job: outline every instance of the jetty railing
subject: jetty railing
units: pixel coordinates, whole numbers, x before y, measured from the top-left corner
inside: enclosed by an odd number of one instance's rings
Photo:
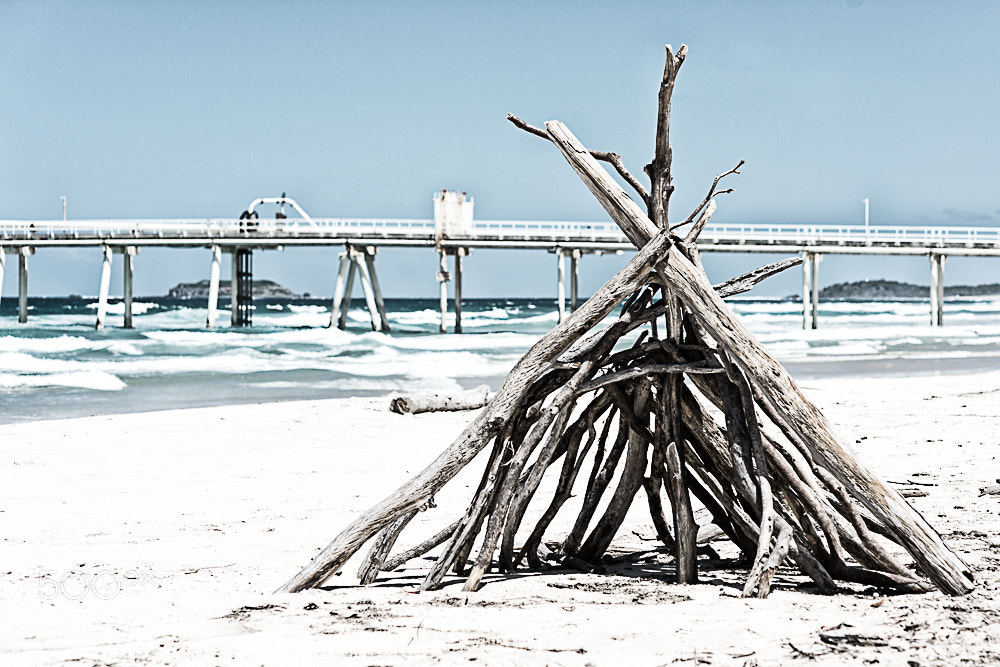
[[[311,222],[300,219],[258,219],[208,218],[200,219],[70,220],[0,220],[0,239],[13,241],[37,239],[222,238],[337,238],[353,236],[426,239],[435,237],[434,220],[409,219],[314,218]],[[756,223],[714,223],[707,226],[701,237],[703,243],[723,245],[869,246],[974,247],[1000,247],[1000,227],[963,227],[822,225]],[[626,241],[620,230],[610,222],[479,220],[474,223],[468,236],[451,238],[529,238],[613,242]]]

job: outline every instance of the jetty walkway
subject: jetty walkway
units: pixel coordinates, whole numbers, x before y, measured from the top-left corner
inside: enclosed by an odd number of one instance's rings
[[[567,311],[565,258],[570,258],[569,311],[578,304],[578,261],[582,254],[633,251],[633,247],[613,222],[575,222],[472,220],[472,202],[457,193],[446,191],[435,196],[435,219],[383,219],[311,218],[288,197],[255,200],[241,218],[105,220],[0,220],[0,287],[7,255],[18,256],[19,322],[27,321],[28,257],[40,248],[100,247],[103,251],[97,326],[103,327],[107,306],[112,256],[120,253],[124,267],[125,327],[131,327],[132,279],[135,257],[141,247],[205,248],[211,252],[208,327],[216,326],[221,255],[232,255],[231,323],[235,326],[249,326],[252,310],[252,251],[308,246],[343,246],[333,295],[331,325],[344,327],[355,280],[359,278],[375,330],[389,329],[375,268],[375,256],[379,247],[433,248],[439,255],[437,275],[440,285],[443,332],[448,304],[447,282],[453,282],[453,304],[456,314],[455,331],[461,331],[462,259],[473,248],[547,250],[557,257],[557,293],[560,321]],[[699,238],[698,247],[703,252],[780,253],[803,255],[802,290],[804,328],[817,327],[818,266],[825,254],[924,255],[930,259],[931,324],[942,325],[944,265],[948,256],[1000,256],[1000,228],[725,223],[708,225]],[[263,202],[282,206],[275,219],[259,218],[254,208]],[[295,208],[303,217],[284,217],[285,204]],[[453,269],[447,268],[450,255]]]

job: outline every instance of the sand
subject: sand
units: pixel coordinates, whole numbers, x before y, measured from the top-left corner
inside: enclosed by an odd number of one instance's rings
[[[841,596],[823,597],[798,587],[802,577],[782,570],[770,599],[739,599],[742,572],[726,562],[702,566],[700,586],[672,585],[672,559],[655,552],[654,532],[643,512],[633,512],[613,546],[620,558],[604,575],[558,570],[488,578],[478,593],[463,593],[456,578],[436,593],[412,593],[429,561],[418,560],[374,586],[357,587],[355,560],[326,589],[286,596],[272,593],[348,523],[423,467],[463,429],[471,413],[400,416],[388,412],[386,399],[355,399],[232,406],[25,423],[0,427],[0,665],[100,665],[163,664],[278,665],[529,664],[548,665],[993,664],[1000,660],[1000,573],[999,496],[979,496],[979,489],[1000,479],[1000,373],[811,379],[803,386],[872,468],[902,488],[928,492],[911,500],[976,572],[979,587],[969,596],[954,599],[937,593],[885,597],[857,585]],[[422,513],[400,541],[405,547],[451,521],[471,495],[479,470],[468,470],[437,497],[438,508]]]

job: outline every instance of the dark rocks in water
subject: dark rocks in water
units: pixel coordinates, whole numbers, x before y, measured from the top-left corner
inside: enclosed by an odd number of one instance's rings
[[[820,289],[819,298],[825,300],[876,301],[883,300],[912,299],[929,299],[929,287],[895,281],[881,280],[868,280],[848,283],[839,283]],[[1000,283],[972,286],[945,286],[944,290],[945,296],[959,297],[964,296],[987,296],[1000,294]]]
[[[269,280],[254,280],[253,285],[253,299],[291,299],[300,297],[287,288]],[[209,295],[209,280],[202,280],[195,283],[181,283],[169,290],[167,297],[175,299],[207,299]],[[230,281],[220,281],[219,290],[219,298],[229,298],[231,290]]]

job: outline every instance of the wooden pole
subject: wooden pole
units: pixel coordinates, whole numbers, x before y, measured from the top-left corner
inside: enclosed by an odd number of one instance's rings
[[[386,312],[386,308],[378,280],[374,261],[377,250],[377,246],[367,246],[364,251],[364,257],[372,287],[381,325],[381,331],[386,332],[390,331],[390,327]]]
[[[112,249],[108,246],[103,246],[102,250],[103,254],[102,267],[100,279],[99,296],[95,329],[100,330],[104,328],[108,304],[110,281],[112,258]]]
[[[454,329],[455,333],[462,333],[462,310],[463,306],[462,301],[462,281],[463,259],[465,252],[465,248],[456,248],[454,259],[455,269],[454,301],[455,317],[455,325]]]
[[[134,246],[125,246],[123,254],[123,286],[124,316],[123,327],[127,329],[133,328],[133,284],[134,258],[137,248]]]
[[[345,289],[347,276],[350,270],[351,263],[350,254],[350,247],[348,246],[346,250],[339,254],[339,267],[331,304],[331,316],[329,327],[339,326],[339,322]]]
[[[27,323],[27,303],[28,281],[28,264],[27,259],[29,255],[33,253],[33,248],[24,246],[19,249],[18,267],[19,271],[18,294],[18,323]]]
[[[218,245],[213,245],[211,249],[212,251],[212,257],[210,274],[208,304],[207,305],[208,311],[207,316],[206,327],[210,329],[214,328],[217,315],[218,298],[220,279],[221,249]]]

